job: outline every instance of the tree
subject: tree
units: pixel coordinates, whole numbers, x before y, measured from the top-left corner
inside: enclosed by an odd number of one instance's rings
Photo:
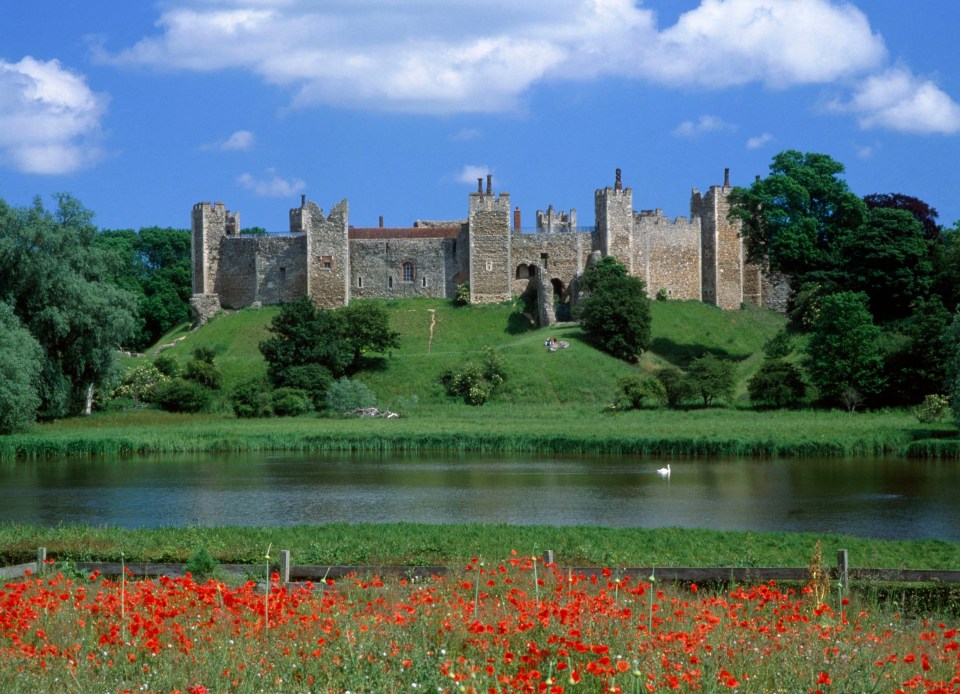
[[[754,405],[781,408],[795,405],[803,399],[806,387],[804,383],[799,369],[793,364],[781,358],[768,358],[748,382],[748,391],[751,401]]]
[[[866,218],[867,205],[850,190],[840,175],[844,172],[844,166],[827,155],[789,150],[775,155],[770,167],[770,175],[753,183],[749,188],[735,188],[731,194],[731,217],[742,222],[742,234],[750,259],[766,266],[772,271],[789,275],[795,280],[795,286],[830,274],[838,264],[837,245],[849,234],[859,228]]]
[[[882,362],[880,343],[881,331],[874,323],[867,306],[868,300],[865,294],[857,292],[841,292],[823,297],[807,347],[807,365],[811,380],[819,389],[821,398],[826,401],[840,402],[845,392],[854,391],[867,398],[881,391],[883,385]]]
[[[864,197],[864,201],[869,210],[882,209],[904,210],[910,213],[922,226],[925,239],[931,241],[939,238],[941,231],[941,227],[937,220],[939,216],[936,210],[923,201],[915,197],[897,193],[888,194],[872,194]]]
[[[876,321],[881,323],[908,316],[915,299],[927,297],[933,281],[933,268],[923,226],[905,209],[877,208],[871,209],[866,220],[855,233],[847,235],[839,241],[841,279],[839,283],[847,291],[863,291],[868,296],[870,309]]]
[[[736,371],[735,366],[732,361],[720,359],[709,352],[691,362],[688,371],[688,376],[693,391],[698,393],[702,398],[704,407],[708,407],[717,400],[732,400],[736,383],[735,375]]]
[[[663,385],[668,407],[675,408],[692,396],[692,391],[691,384],[680,369],[673,367],[668,367],[659,370],[655,375],[658,381]]]
[[[576,313],[586,334],[597,347],[620,359],[631,362],[636,360],[649,345],[651,320],[650,303],[642,281],[638,278],[626,275],[626,268],[611,257],[607,257],[583,273],[581,280],[581,288],[586,294],[577,305]]]
[[[884,359],[885,386],[879,404],[887,406],[919,405],[927,395],[943,393],[947,377],[947,360],[942,341],[952,318],[938,296],[934,295],[928,300],[918,299],[912,306],[913,312],[909,317],[896,323],[895,330],[891,327],[886,333]]]
[[[399,346],[399,333],[390,329],[388,314],[379,304],[360,302],[338,310],[318,309],[307,296],[281,306],[269,327],[271,337],[260,343],[260,350],[268,364],[268,374],[272,383],[278,387],[290,387],[308,390],[317,406],[322,406],[323,395],[332,380],[358,372],[362,368],[364,354],[370,351],[382,352]]]
[[[626,376],[618,380],[618,392],[615,404],[618,409],[630,409],[659,408],[668,402],[666,389],[662,382],[654,377],[648,376],[644,377]]]
[[[133,296],[110,281],[106,266],[92,243],[97,231],[92,224],[92,213],[69,195],[59,195],[57,209],[49,213],[37,199],[31,208],[13,209],[0,200],[0,300],[10,305],[22,324],[40,345],[44,353],[38,390],[42,402],[37,414],[43,418],[53,418],[90,410],[94,389],[109,386],[116,374],[115,353],[134,332]]]
[[[36,412],[41,403],[37,390],[43,353],[39,344],[21,324],[10,306],[0,301],[0,434],[6,434],[24,428],[34,421]]]

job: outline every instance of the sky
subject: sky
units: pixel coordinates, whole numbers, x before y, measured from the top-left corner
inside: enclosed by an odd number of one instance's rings
[[[0,198],[15,206],[31,205],[35,197],[54,208],[56,193],[70,193],[94,213],[99,228],[189,227],[191,207],[200,201],[222,201],[241,217],[241,224],[285,232],[289,213],[304,194],[326,211],[345,197],[353,226],[409,227],[416,219],[462,220],[477,179],[492,173],[494,192],[508,192],[530,227],[538,209],[577,210],[579,225],[594,224],[593,191],[612,184],[618,167],[638,209],[660,208],[670,217],[689,214],[690,189],[719,185],[728,166],[732,185],[749,185],[783,149],[825,153],[844,165],[848,186],[859,195],[889,192],[916,196],[935,208],[947,227],[960,220],[960,73],[956,43],[960,4],[953,0],[421,0],[35,0],[7,3],[0,15]]]

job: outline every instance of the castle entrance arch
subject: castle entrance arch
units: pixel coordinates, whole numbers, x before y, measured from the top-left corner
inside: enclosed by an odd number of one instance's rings
[[[567,292],[567,288],[563,281],[555,277],[549,280],[553,288],[554,300],[553,304],[554,308],[554,315],[558,321],[568,321],[572,319],[571,308],[569,301],[570,298]]]

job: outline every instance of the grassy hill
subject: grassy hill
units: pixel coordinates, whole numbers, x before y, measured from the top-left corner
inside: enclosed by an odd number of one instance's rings
[[[750,307],[737,311],[723,311],[699,302],[652,302],[652,347],[634,367],[591,348],[578,324],[560,324],[547,329],[535,329],[516,307],[509,304],[454,307],[449,301],[429,299],[382,301],[393,327],[401,333],[401,347],[390,355],[371,355],[359,379],[372,388],[383,406],[401,406],[415,397],[422,405],[450,402],[438,381],[439,373],[479,357],[487,345],[503,353],[509,377],[495,400],[506,403],[553,406],[570,403],[604,405],[612,400],[618,378],[629,374],[650,373],[670,364],[684,369],[690,360],[708,351],[738,362],[738,401],[746,401],[745,383],[762,361],[762,346],[784,325],[784,318],[772,312]],[[247,309],[222,315],[192,333],[184,325],[162,339],[162,345],[183,337],[169,352],[184,364],[198,346],[212,348],[224,373],[226,390],[240,381],[265,373],[265,365],[257,346],[267,335],[267,326],[278,310],[276,306],[259,309]],[[549,335],[569,342],[571,348],[550,353],[543,345]]]

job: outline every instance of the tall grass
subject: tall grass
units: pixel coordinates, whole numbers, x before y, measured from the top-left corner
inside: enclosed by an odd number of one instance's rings
[[[402,523],[388,524],[329,524],[263,528],[245,527],[188,527],[149,529],[124,529],[78,525],[51,527],[14,523],[0,524],[0,564],[15,564],[32,560],[41,546],[58,559],[78,561],[120,561],[122,552],[127,562],[185,562],[201,548],[222,563],[243,563],[263,566],[263,548],[290,549],[294,564],[385,565],[457,565],[473,556],[501,556],[506,547],[533,554],[552,549],[559,565],[622,567],[641,566],[680,567],[806,567],[818,539],[824,548],[827,566],[838,549],[848,549],[851,567],[931,569],[954,569],[960,565],[960,544],[937,541],[889,541],[832,534],[774,533],[668,528],[661,529],[490,525],[486,524],[440,525]]]

